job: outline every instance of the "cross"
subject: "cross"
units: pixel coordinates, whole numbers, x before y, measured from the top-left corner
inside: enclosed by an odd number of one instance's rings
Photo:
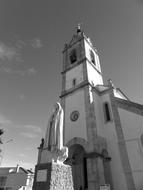
[[[82,23],[78,23],[76,29],[77,29],[77,33],[80,33],[81,31],[81,27]]]

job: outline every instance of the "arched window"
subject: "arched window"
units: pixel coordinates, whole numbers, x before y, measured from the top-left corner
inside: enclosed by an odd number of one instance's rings
[[[90,54],[91,61],[95,66],[95,57],[93,51],[91,49]]]
[[[111,114],[110,110],[109,105],[106,101],[104,104],[104,109],[105,115],[104,113],[105,117],[105,120],[106,122],[111,121]]]
[[[71,64],[72,64],[77,61],[77,56],[76,49],[73,49],[70,54],[70,60]]]

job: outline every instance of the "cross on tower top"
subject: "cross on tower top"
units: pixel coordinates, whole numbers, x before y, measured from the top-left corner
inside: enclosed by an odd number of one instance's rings
[[[77,33],[79,33],[83,30],[81,30],[81,25],[83,24],[79,23],[78,22],[76,29],[77,29]]]

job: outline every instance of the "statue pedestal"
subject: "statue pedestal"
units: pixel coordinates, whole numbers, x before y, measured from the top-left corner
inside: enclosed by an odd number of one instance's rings
[[[44,164],[37,164],[35,168],[35,174],[33,186],[33,190],[74,190],[73,186],[72,171],[71,166],[60,163],[52,162]]]

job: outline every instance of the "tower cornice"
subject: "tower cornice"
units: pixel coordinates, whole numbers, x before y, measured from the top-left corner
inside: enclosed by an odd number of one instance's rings
[[[90,40],[90,38],[88,38],[82,31],[79,37],[76,33],[76,35],[73,35],[73,37],[71,41],[69,41],[71,42],[67,44],[66,42],[63,52],[62,50],[63,53],[69,49],[74,45],[80,41],[84,39],[85,39],[87,43],[88,43],[90,47],[94,49],[97,54],[98,54],[98,51],[97,50],[93,45]]]

